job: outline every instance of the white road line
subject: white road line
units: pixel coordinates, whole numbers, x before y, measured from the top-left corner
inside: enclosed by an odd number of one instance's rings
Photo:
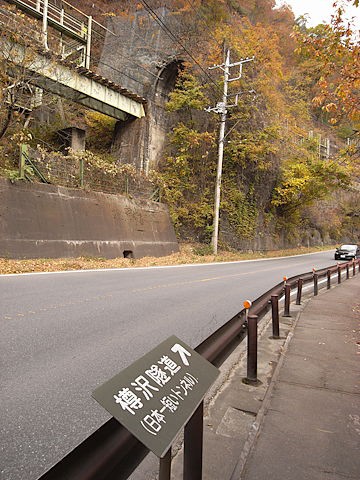
[[[145,270],[156,269],[182,268],[195,267],[203,267],[217,265],[238,264],[265,261],[277,260],[307,256],[311,255],[315,255],[332,251],[331,249],[327,251],[315,252],[303,254],[280,257],[262,258],[250,260],[244,260],[224,262],[201,263],[174,265],[159,266],[139,267],[125,267],[115,268],[93,269],[69,270],[49,272],[33,272],[10,274],[0,274],[0,278],[5,277],[27,276],[34,275],[51,275],[58,274],[79,273],[83,274],[88,273],[101,272]]]

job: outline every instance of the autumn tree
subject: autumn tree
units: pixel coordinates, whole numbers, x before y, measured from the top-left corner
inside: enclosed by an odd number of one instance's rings
[[[305,206],[310,206],[321,199],[326,198],[334,191],[345,188],[349,185],[350,173],[348,161],[341,164],[335,159],[325,162],[319,157],[315,140],[307,141],[307,130],[312,130],[311,93],[322,67],[308,55],[298,63],[290,48],[290,39],[286,49],[285,40],[295,22],[292,15],[285,9],[274,12],[272,2],[265,2],[272,13],[269,18],[258,16],[258,22],[233,14],[216,25],[212,33],[213,41],[208,41],[206,55],[200,47],[196,54],[199,62],[222,64],[224,51],[218,45],[230,45],[233,59],[255,56],[255,60],[246,67],[242,79],[231,84],[230,93],[241,92],[236,107],[229,109],[224,154],[221,209],[221,223],[223,231],[231,232],[232,238],[238,238],[237,245],[244,246],[262,229],[276,226],[297,229],[305,225],[302,219]],[[172,187],[167,190],[172,213],[178,227],[196,231],[209,231],[211,224],[216,153],[213,145],[202,145],[207,157],[195,153],[194,146],[208,138],[217,139],[218,117],[214,115],[207,120],[199,112],[204,106],[204,96],[208,98],[208,105],[214,105],[221,99],[222,75],[212,76],[218,87],[208,81],[204,84],[204,77],[193,64],[192,74],[189,67],[181,75],[167,107],[181,116],[182,122],[171,133],[171,154],[162,165],[163,181]],[[253,20],[261,2],[238,2],[253,13]],[[236,11],[241,9],[236,2],[231,2]],[[282,27],[278,29],[277,18]],[[209,238],[204,235],[197,238]]]
[[[2,138],[12,123],[24,120],[21,115],[29,107],[36,92],[36,88],[33,83],[35,79],[36,75],[30,72],[29,67],[32,63],[34,58],[34,50],[28,45],[32,42],[34,46],[39,37],[36,33],[34,22],[28,19],[23,15],[16,15],[13,7],[4,7],[0,14],[0,25],[1,23],[0,35],[0,138]],[[18,58],[15,65],[14,58]]]
[[[299,45],[297,52],[304,57],[314,59],[321,74],[318,79],[314,92],[313,105],[319,107],[326,113],[330,124],[337,124],[345,119],[352,120],[357,126],[359,122],[360,102],[359,92],[360,82],[360,48],[355,27],[351,21],[345,20],[346,4],[351,4],[358,6],[358,0],[345,2],[335,2],[335,11],[332,17],[331,24],[324,24],[302,31],[298,29],[295,35]]]
[[[281,182],[274,190],[272,202],[274,206],[279,207],[280,212],[293,216],[299,214],[303,207],[311,205],[316,200],[320,200],[326,198],[332,192],[337,189],[345,188],[350,185],[351,178],[348,170],[345,165],[340,165],[338,161],[332,160],[324,161],[320,159],[317,153],[317,144],[312,140],[307,140],[307,142],[303,143],[295,155],[283,164],[282,169]]]

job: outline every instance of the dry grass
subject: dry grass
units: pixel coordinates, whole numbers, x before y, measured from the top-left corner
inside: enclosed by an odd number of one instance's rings
[[[71,270],[79,270],[111,268],[144,267],[203,263],[222,262],[253,259],[285,256],[301,254],[320,251],[335,248],[334,246],[328,246],[308,248],[303,247],[294,249],[260,252],[241,252],[219,251],[218,256],[210,255],[201,255],[196,252],[203,250],[203,247],[195,244],[184,244],[180,246],[180,252],[164,257],[147,257],[139,259],[127,259],[123,258],[107,259],[92,257],[64,258],[56,259],[25,259],[19,260],[0,258],[0,274],[26,273],[33,272],[49,272]]]

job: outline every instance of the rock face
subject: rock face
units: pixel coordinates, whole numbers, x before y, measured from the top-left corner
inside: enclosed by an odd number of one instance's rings
[[[110,258],[118,257],[139,258],[145,256],[162,256],[178,251],[178,245],[167,208],[162,204],[145,200],[132,200],[123,196],[69,189],[50,185],[22,183],[11,184],[8,180],[0,179],[0,257],[21,258],[95,256]]]
[[[146,112],[146,118],[135,120],[131,118],[124,122],[118,122],[115,134],[113,152],[122,163],[131,163],[146,172],[151,168],[156,167],[162,153],[168,126],[164,108],[169,94],[174,88],[179,68],[183,58],[182,53],[178,50],[174,41],[145,10],[136,11],[131,20],[127,17],[110,18],[108,27],[114,34],[107,34],[104,45],[99,66],[102,74],[117,83],[147,99]],[[158,18],[169,26],[172,32],[176,32],[180,27],[176,20],[164,7],[155,11]]]

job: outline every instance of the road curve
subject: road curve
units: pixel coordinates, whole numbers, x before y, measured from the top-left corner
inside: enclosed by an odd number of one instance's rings
[[[0,276],[1,323],[0,348],[1,381],[0,404],[0,480],[35,480],[107,420],[109,416],[91,397],[92,390],[117,373],[173,333],[194,347],[240,310],[245,299],[255,299],[283,278],[334,264],[332,251],[313,254],[262,260],[186,266],[12,275]]]

